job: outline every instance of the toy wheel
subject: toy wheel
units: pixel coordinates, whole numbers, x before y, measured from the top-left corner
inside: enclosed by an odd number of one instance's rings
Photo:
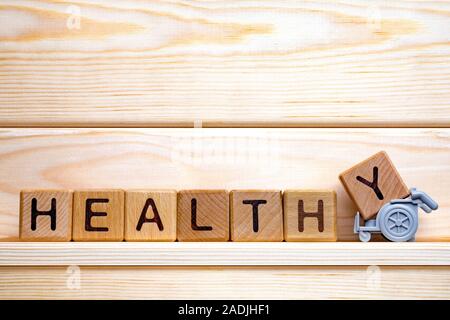
[[[369,242],[371,238],[371,233],[366,231],[360,231],[359,234],[359,238],[361,242]]]
[[[404,207],[400,206],[390,206],[387,210],[383,215],[380,220],[380,228],[381,232],[388,240],[393,241],[407,241],[414,237],[417,230],[418,221],[417,220],[417,215],[414,211]]]

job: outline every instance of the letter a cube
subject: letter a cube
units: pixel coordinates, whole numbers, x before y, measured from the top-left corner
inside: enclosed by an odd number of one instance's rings
[[[125,192],[125,233],[124,237],[126,241],[176,241],[177,199],[177,192],[174,190],[131,190]]]

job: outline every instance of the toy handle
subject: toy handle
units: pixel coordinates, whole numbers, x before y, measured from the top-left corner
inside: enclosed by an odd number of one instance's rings
[[[424,203],[420,203],[419,206],[419,207],[427,213],[431,213],[432,211],[432,209],[425,204]]]
[[[415,189],[411,189],[411,199],[413,200],[417,200],[421,201],[425,205],[432,210],[436,210],[438,208],[438,204],[427,194],[425,192],[419,191],[414,188]]]

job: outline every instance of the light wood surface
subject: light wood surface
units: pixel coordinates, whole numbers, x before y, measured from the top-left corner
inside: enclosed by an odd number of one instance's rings
[[[382,148],[388,152],[408,187],[417,187],[430,194],[439,204],[439,210],[430,214],[419,213],[420,227],[417,234],[417,241],[450,241],[450,200],[447,193],[450,188],[450,129],[37,129],[0,129],[0,237],[4,240],[17,241],[19,232],[19,194],[21,189],[38,188],[69,189],[102,188],[145,189],[151,188],[184,189],[206,188],[245,189],[333,189],[337,191],[338,212],[338,240],[356,240],[353,230],[353,220],[356,208],[339,181],[338,176],[341,172],[378,151]]]
[[[405,184],[401,176],[396,169],[386,152],[381,151],[376,154],[353,166],[339,175],[339,177],[348,193],[353,200],[359,211],[362,217],[366,220],[370,219],[377,215],[382,206],[392,200],[406,198],[409,194],[409,189]]]
[[[122,241],[124,237],[124,191],[108,189],[106,190],[99,189],[95,190],[75,190],[73,200],[73,241]]]
[[[280,190],[234,190],[230,192],[230,235],[232,241],[283,241],[283,210],[282,199]]]
[[[284,218],[284,237],[286,241],[337,241],[336,192],[332,190],[286,190],[283,194]]]
[[[380,0],[310,1],[181,1],[101,0],[60,1],[29,1],[3,0],[0,6],[0,19],[7,27],[0,30],[0,126],[193,126],[200,123],[204,126],[381,126],[449,127],[450,123],[450,32],[450,1],[384,1]]]
[[[73,195],[72,191],[66,190],[22,190],[20,194],[20,221],[19,232],[21,241],[70,241],[72,238],[72,213]]]
[[[125,241],[176,241],[177,207],[177,193],[173,190],[125,190],[125,226],[124,237]]]
[[[417,241],[450,241],[450,32],[450,1],[314,0],[310,1],[128,0],[30,1],[2,0],[0,4],[0,21],[9,27],[0,29],[0,214],[0,240],[17,241],[19,233],[19,192],[23,189],[51,188],[56,189],[114,188],[135,189],[334,189],[337,193],[338,241],[355,240],[352,229],[356,208],[337,179],[339,173],[380,150],[387,151],[407,186],[425,190],[441,205],[437,212],[427,215],[420,213]],[[243,243],[51,243],[26,243],[0,242],[0,298],[160,298],[182,299],[203,298],[259,299],[362,298],[450,298],[449,248],[447,243],[274,243],[263,243],[273,249],[269,250]],[[174,264],[203,263],[209,253],[215,264],[273,264],[285,262],[293,266],[247,267],[101,267],[97,264]],[[143,127],[342,127],[347,129],[139,129]],[[392,264],[396,267],[360,267],[351,265]],[[295,266],[309,262],[331,266]],[[377,129],[349,129],[353,127],[381,127]],[[412,127],[408,129],[384,129],[388,127]],[[93,266],[77,268],[76,263]]]
[[[182,190],[177,193],[177,241],[227,241],[230,239],[229,216],[229,193],[225,190]]]
[[[21,267],[0,267],[0,299],[158,299],[344,299],[448,299],[450,295],[450,267],[442,267],[283,267],[132,267],[123,268],[101,267],[43,267],[39,268]]]
[[[403,243],[313,242],[308,243],[276,242],[177,242],[170,243],[164,242],[86,242],[53,243],[33,242],[0,242],[0,266],[55,266],[76,265],[93,266],[97,265],[124,266],[137,265],[160,266],[192,265],[215,266],[228,265],[241,266],[311,266],[324,265],[335,266],[339,265],[352,266],[360,265],[425,266],[450,266],[450,243],[446,242],[420,243]]]

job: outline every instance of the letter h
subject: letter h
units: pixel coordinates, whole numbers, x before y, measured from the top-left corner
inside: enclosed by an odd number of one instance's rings
[[[323,232],[324,230],[324,211],[323,200],[318,200],[318,211],[316,212],[305,212],[304,209],[304,201],[299,199],[298,204],[298,228],[299,232],[304,232],[304,219],[310,217],[317,218],[318,220],[318,228],[319,232]]]
[[[39,211],[37,208],[37,199],[33,197],[32,201],[31,216],[31,228],[34,232],[36,229],[37,221],[37,217],[40,215],[49,215],[51,219],[51,230],[54,231],[56,230],[56,199],[54,198],[51,199],[51,209],[47,211]]]

